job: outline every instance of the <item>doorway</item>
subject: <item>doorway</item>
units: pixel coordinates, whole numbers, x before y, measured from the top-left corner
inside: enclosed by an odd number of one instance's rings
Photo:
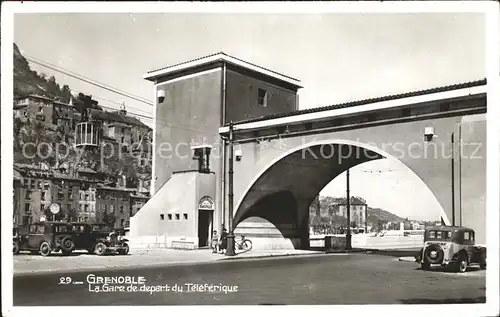
[[[198,245],[200,248],[209,246],[210,239],[210,235],[212,220],[212,215],[213,211],[205,210],[199,210],[198,225],[198,235],[199,243]]]

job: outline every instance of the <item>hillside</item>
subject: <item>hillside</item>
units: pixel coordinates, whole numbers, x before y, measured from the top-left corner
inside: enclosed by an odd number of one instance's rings
[[[32,120],[24,122],[17,117],[14,121],[14,163],[43,165],[54,171],[72,162],[77,167],[89,167],[102,174],[106,182],[114,182],[120,175],[125,175],[128,181],[127,186],[136,186],[139,179],[149,180],[151,176],[151,166],[149,161],[144,166],[137,165],[137,153],[123,152],[121,158],[117,157],[118,150],[113,151],[114,156],[102,155],[100,149],[86,150],[82,153],[73,146],[67,147],[63,144],[74,144],[74,132],[54,125]],[[35,94],[58,100],[62,102],[69,102],[71,88],[67,85],[60,86],[53,75],[47,79],[31,69],[28,62],[22,55],[18,47],[14,43],[14,96],[18,97],[28,94]],[[124,115],[101,111],[96,117],[105,113],[113,120],[122,121],[127,120],[136,125],[142,123],[134,117],[129,116],[125,118]],[[79,109],[84,103],[88,104],[90,97],[80,93],[73,101],[74,106]],[[97,110],[102,110],[98,103],[90,98],[91,108]],[[58,148],[62,153],[58,154],[43,144],[50,144],[53,149],[58,149],[57,145],[64,146]],[[23,145],[31,142],[36,146],[26,146],[23,153]],[[37,146],[41,155],[37,155]]]
[[[403,222],[405,219],[387,211],[379,208],[374,208],[368,207],[368,222],[371,222],[375,223],[377,221],[388,222],[386,221],[395,222]]]
[[[14,98],[20,97],[27,94],[35,94],[52,98],[54,98],[66,103],[70,101],[70,87],[67,85],[60,86],[56,81],[54,75],[48,78],[43,74],[39,74],[35,71],[31,69],[27,60],[21,53],[17,45],[14,42],[14,67],[13,71],[14,75],[13,81],[14,91]]]

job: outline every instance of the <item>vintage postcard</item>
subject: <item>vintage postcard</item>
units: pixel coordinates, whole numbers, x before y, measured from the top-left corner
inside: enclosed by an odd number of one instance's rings
[[[232,305],[246,305],[249,313],[263,305],[277,305],[332,314],[494,316],[498,311],[499,109],[499,4],[493,1],[461,2],[424,2],[254,3],[2,2],[2,315],[9,316],[73,312],[123,314],[161,314],[213,306],[229,313]]]

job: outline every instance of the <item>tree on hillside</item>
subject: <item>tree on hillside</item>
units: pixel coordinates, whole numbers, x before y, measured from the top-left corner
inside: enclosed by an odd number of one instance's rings
[[[64,85],[61,90],[61,101],[65,103],[69,103],[71,96],[71,91],[68,85]]]
[[[59,96],[60,92],[59,84],[57,84],[55,77],[52,75],[47,81],[47,86],[46,90],[49,95],[53,98],[55,98]]]

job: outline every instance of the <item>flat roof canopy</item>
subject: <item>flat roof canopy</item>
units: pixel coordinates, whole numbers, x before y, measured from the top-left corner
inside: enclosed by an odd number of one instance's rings
[[[394,96],[389,96],[384,100],[376,102],[353,102],[353,106],[341,107],[334,106],[316,109],[311,109],[311,111],[298,111],[294,113],[287,114],[281,117],[272,117],[274,116],[260,118],[247,122],[236,122],[233,126],[233,131],[248,131],[269,128],[275,126],[299,124],[332,118],[352,115],[365,112],[370,112],[395,108],[403,106],[423,104],[436,101],[445,100],[449,100],[477,95],[486,94],[487,89],[486,85],[481,81],[476,82],[472,82],[464,87],[457,88],[453,87],[431,92],[424,91],[420,94],[417,93],[413,96],[408,97]],[[219,133],[224,134],[229,132],[229,126],[219,127]]]

